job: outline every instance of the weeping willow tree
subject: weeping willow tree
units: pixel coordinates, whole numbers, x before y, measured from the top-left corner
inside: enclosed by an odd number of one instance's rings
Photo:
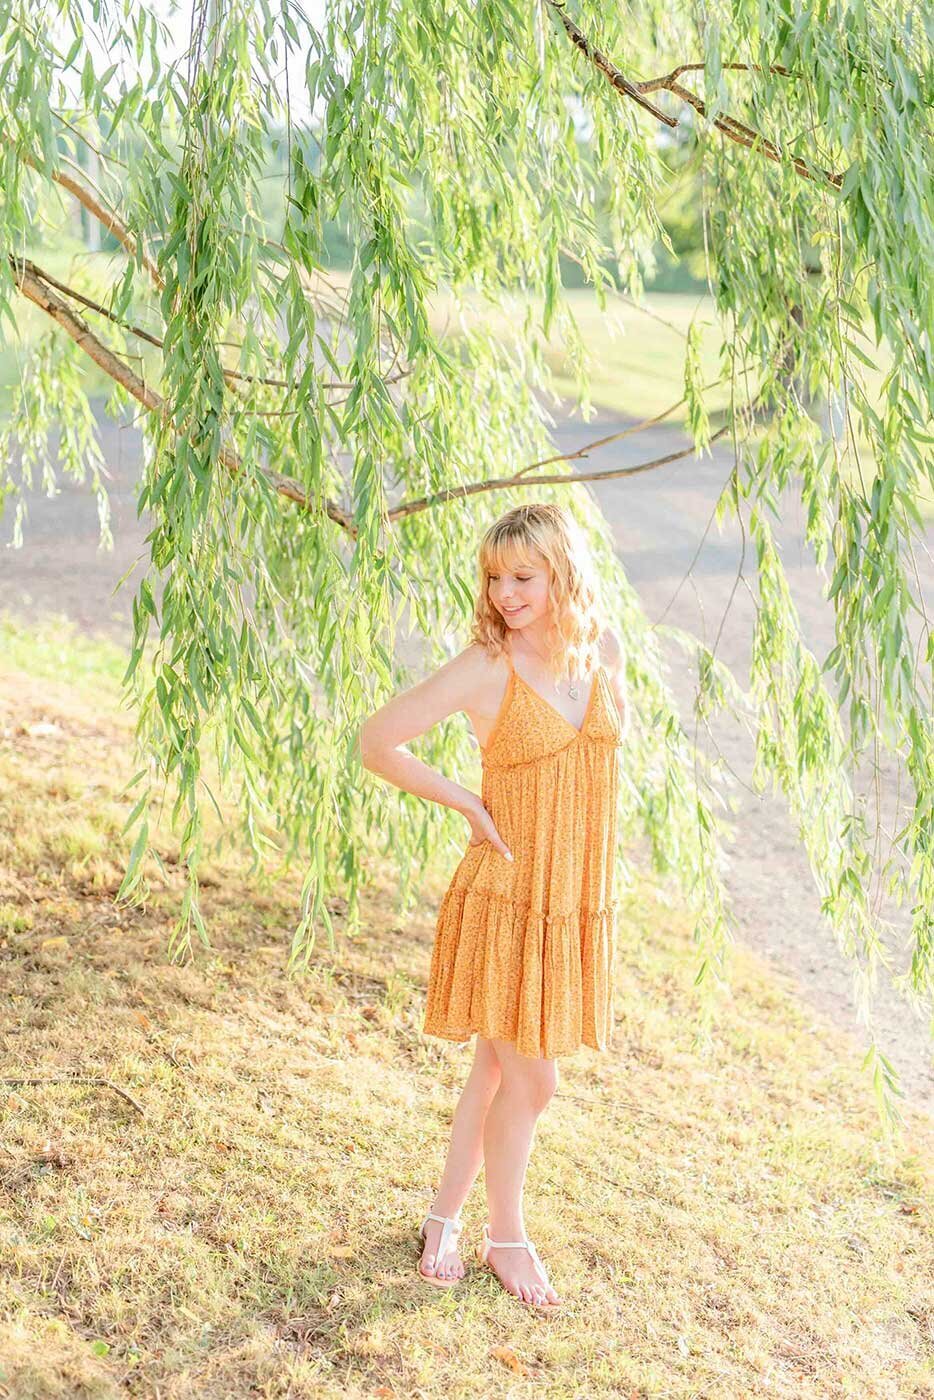
[[[340,889],[354,931],[369,855],[391,854],[407,905],[433,851],[451,853],[463,839],[462,819],[371,779],[360,765],[355,733],[364,714],[461,648],[471,607],[477,536],[496,513],[525,498],[561,500],[592,540],[607,612],[625,644],[633,723],[626,756],[619,860],[643,836],[655,871],[673,879],[694,912],[699,1044],[709,1038],[733,926],[722,880],[730,794],[694,740],[716,711],[753,728],[756,788],[781,792],[809,857],[829,930],[851,961],[878,1102],[889,1122],[897,1117],[898,1078],[872,1030],[871,987],[892,949],[868,895],[873,871],[911,912],[911,961],[899,989],[929,1011],[934,973],[932,642],[913,558],[931,485],[932,297],[930,46],[922,7],[900,0],[717,0],[675,7],[648,0],[615,10],[588,0],[528,4],[343,0],[310,17],[293,1],[199,0],[189,9],[105,0],[0,0],[0,327],[18,346],[18,374],[0,445],[1,485],[21,543],[27,485],[66,471],[98,493],[102,544],[110,541],[105,475],[89,396],[108,384],[107,413],[139,422],[145,443],[137,503],[152,522],[146,564],[133,581],[133,639],[124,682],[138,718],[139,766],[122,898],[145,899],[152,801],[170,795],[185,885],[168,954],[188,957],[208,935],[198,901],[207,807],[216,800],[201,765],[212,752],[259,872],[284,859],[305,873],[288,966],[303,969]],[[587,447],[558,456],[543,401],[553,384],[544,349],[557,329],[586,404],[591,364],[561,276],[576,264],[603,310],[619,295],[638,300],[665,232],[658,209],[687,171],[702,222],[709,284],[724,338],[718,376],[729,408],[714,420],[693,329],[682,367],[690,445],[662,460],[601,471]],[[649,470],[675,472],[720,438],[733,460],[716,512],[741,521],[757,576],[751,672],[741,683],[699,639],[680,634],[698,666],[694,725],[683,725],[666,680],[665,662],[587,483]],[[802,639],[773,529],[789,487],[800,498],[819,588],[832,600],[837,630],[830,655],[815,656]],[[911,799],[883,854],[856,778],[886,751],[895,758]],[[477,773],[469,730],[459,715],[417,740],[419,756],[453,774]],[[77,212],[116,253],[59,267],[54,254]],[[336,229],[351,252],[346,277],[334,277],[327,242]],[[429,312],[442,292],[461,325],[445,336]],[[493,334],[486,315],[507,307],[512,334]],[[418,664],[402,664],[401,637],[415,641]],[[31,333],[16,340],[27,307]]]

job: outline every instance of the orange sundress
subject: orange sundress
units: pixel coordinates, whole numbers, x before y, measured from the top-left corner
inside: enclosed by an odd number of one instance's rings
[[[571,1053],[583,1044],[605,1051],[613,1041],[612,974],[617,904],[614,894],[615,854],[622,726],[619,710],[603,666],[596,670],[580,730],[517,674],[507,648],[510,671],[502,704],[482,755],[482,799],[515,860],[508,862],[487,839],[466,849],[439,907],[426,995],[425,1034],[465,1042],[473,1032],[514,1042],[519,1054],[536,1058]]]

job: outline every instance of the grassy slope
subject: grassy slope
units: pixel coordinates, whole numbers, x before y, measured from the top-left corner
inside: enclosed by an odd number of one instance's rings
[[[602,311],[590,289],[570,289],[564,295],[588,351],[591,400],[597,410],[639,420],[666,412],[682,399],[686,334],[695,316],[701,328],[701,360],[705,385],[720,378],[720,338],[712,298],[685,293],[647,293],[642,310],[620,296],[609,298],[606,310]],[[568,362],[564,327],[556,322],[549,337],[546,358],[558,392],[571,401],[577,394],[573,366]],[[467,301],[469,308],[510,341],[519,335],[527,300],[516,297],[503,312],[493,312],[480,300]],[[442,293],[433,299],[434,329],[456,332],[457,326],[448,296]],[[705,400],[710,414],[724,410],[730,403],[729,386],[709,390]],[[686,424],[686,412],[683,403],[665,420],[669,425]],[[741,382],[736,391],[742,396]]]
[[[686,919],[647,881],[628,898],[620,925],[616,1049],[564,1059],[559,1094],[540,1124],[525,1196],[528,1228],[569,1303],[560,1319],[531,1317],[478,1270],[453,1292],[429,1289],[414,1277],[416,1225],[437,1176],[468,1051],[421,1035],[423,992],[439,888],[430,889],[416,918],[394,913],[391,868],[379,872],[361,937],[330,952],[322,945],[305,980],[288,980],[283,968],[299,882],[293,876],[258,890],[230,860],[211,864],[206,898],[213,948],[185,967],[167,963],[163,950],[179,885],[156,886],[147,911],[115,908],[127,804],[116,795],[131,770],[129,717],[118,709],[120,657],[54,629],[32,637],[0,624],[0,986],[14,998],[3,1023],[3,1077],[97,1076],[129,1092],[139,1109],[105,1084],[1,1084],[0,1178],[0,1395],[45,1396],[611,1396],[934,1397],[932,1122],[910,1117],[902,1147],[884,1151],[854,1050],[753,957],[737,947],[716,1050],[704,1061],[690,1050],[694,956]],[[482,1181],[465,1208],[471,1242],[484,1218]]]

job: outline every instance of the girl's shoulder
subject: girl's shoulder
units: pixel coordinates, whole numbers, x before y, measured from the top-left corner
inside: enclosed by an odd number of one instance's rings
[[[455,679],[462,699],[468,703],[475,703],[489,693],[491,684],[495,687],[498,681],[508,670],[508,659],[505,654],[492,655],[485,645],[479,642],[472,642],[442,667],[441,671]]]
[[[628,688],[625,676],[625,654],[620,640],[614,629],[608,626],[601,635],[600,642],[601,661],[607,676],[622,722],[622,736],[628,734],[630,723],[630,706]]]
[[[604,629],[599,640],[599,646],[601,661],[607,670],[614,671],[621,667],[624,657],[623,648],[619,637],[614,628],[608,625]]]

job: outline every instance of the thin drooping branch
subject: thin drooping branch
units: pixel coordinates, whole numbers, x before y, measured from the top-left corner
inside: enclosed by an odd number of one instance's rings
[[[148,410],[161,414],[167,409],[165,400],[95,336],[82,318],[47,285],[45,274],[33,262],[10,255],[15,280],[22,293],[56,322],[102,370]],[[390,524],[447,502],[495,490],[548,484],[573,485],[623,478],[653,470],[697,454],[694,444],[640,464],[572,475],[552,473],[529,477],[524,474],[538,465],[577,459],[630,431],[626,429],[568,452],[522,468],[511,476],[455,486],[418,499],[403,502],[386,512],[386,521]],[[280,495],[311,511],[316,501],[296,480],[276,471],[258,468],[265,480]],[[358,530],[350,514],[330,499],[323,501],[327,516],[355,539]],[[223,445],[218,455],[222,465],[235,477],[244,471],[244,462],[235,449]],[[709,438],[711,445],[728,432],[734,424],[731,419]],[[750,416],[755,410],[754,402],[741,411]]]
[[[642,463],[599,471],[571,475],[555,473],[527,477],[522,474],[530,468],[523,468],[512,476],[448,488],[428,496],[404,502],[387,512],[387,518],[393,522],[454,499],[465,498],[485,491],[505,489],[511,487],[552,484],[569,485],[604,481],[637,475],[695,455],[698,449],[691,443],[684,448]],[[599,447],[610,439],[602,439],[574,451],[548,459],[549,461],[572,460],[585,456],[590,447]],[[709,437],[709,444],[713,443],[730,431],[732,425],[729,421]]]
[[[80,316],[53,291],[46,276],[34,263],[11,254],[9,260],[17,286],[24,295],[54,320],[103,371],[149,410],[161,412],[165,400],[115,354],[100,342]]]
[[[164,289],[164,281],[155,263],[113,210],[107,208],[81,181],[59,169],[43,172],[39,164],[26,153],[21,156],[25,163],[42,173],[47,173],[51,179],[72,194],[78,201],[104,228],[115,236],[134,262],[139,249],[139,259],[159,292]]]
[[[167,406],[165,400],[137,374],[95,336],[84,320],[46,284],[42,275],[35,265],[11,255],[10,260],[17,285],[24,295],[47,314],[102,370],[148,410],[163,415]],[[275,471],[260,469],[261,473],[277,493],[298,503],[309,510],[314,506],[313,498],[297,482]],[[221,464],[235,477],[244,471],[244,461],[233,448],[222,446],[218,455]],[[329,517],[347,531],[356,533],[350,515],[326,498],[324,507]]]
[[[42,281],[88,308],[102,315],[116,325],[157,348],[164,348],[164,342],[152,333],[117,316],[106,307],[60,280],[28,259],[22,259],[24,266]],[[528,464],[520,474],[560,460],[571,460],[588,455],[590,451],[655,426],[669,416],[686,401],[683,397],[659,413],[602,438],[592,441],[571,454],[560,454]],[[247,374],[221,367],[225,377],[256,384],[287,389],[293,388],[291,381]],[[388,387],[404,379],[412,371],[402,368],[381,381]],[[323,381],[320,387],[327,390],[352,390],[353,384],[341,381]],[[268,410],[268,416],[284,416],[299,410]],[[704,386],[704,392],[717,386],[722,381],[716,380]],[[669,322],[657,317],[662,324],[674,329]]]
[[[101,223],[105,230],[112,232],[132,258],[136,258],[137,241],[124,222],[111,207],[106,206],[79,180],[62,172],[54,170],[49,173],[51,179],[66,188],[91,215]],[[164,290],[164,281],[154,261],[148,256],[143,247],[141,255],[142,264],[150,275],[157,291]],[[26,153],[22,153],[22,159],[33,168],[42,173],[40,165]],[[265,243],[283,253],[288,251],[281,242],[268,238]],[[298,275],[307,292],[312,295],[304,269],[298,268]],[[96,146],[92,145],[82,133],[76,131],[83,141],[99,154],[103,155]],[[276,387],[289,387],[284,381],[262,381]],[[109,160],[117,160],[109,151],[105,157]],[[352,386],[340,385],[335,387],[348,388]],[[251,376],[236,376],[247,379]]]
[[[757,151],[777,163],[789,163],[802,178],[814,180],[814,174],[805,161],[796,155],[785,156],[773,142],[750,127],[730,116],[725,115],[713,118],[713,125],[729,138],[746,147]],[[673,74],[655,81],[655,87],[665,88],[689,104],[702,116],[706,117],[706,105],[700,98],[675,80]],[[819,173],[827,183],[835,187],[841,187],[843,176],[818,166]]]
[[[122,329],[157,348],[164,348],[164,342],[151,332],[118,316],[107,308],[73,287],[61,281],[28,259],[21,259],[23,266],[50,286],[87,308],[100,314]]]
[[[658,120],[670,127],[678,127],[679,119],[671,117],[646,99],[642,94],[638,85],[630,81],[601,51],[591,44],[575,23],[562,10],[564,0],[543,0],[544,4],[549,4],[558,12],[567,33],[572,42],[581,50],[591,63],[601,71],[616,90],[629,97],[652,114]]]
[[[522,468],[513,476],[449,488],[418,499],[402,503],[387,512],[387,518],[393,522],[450,500],[470,496],[485,491],[521,486],[551,484],[571,485],[612,480],[641,474],[696,455],[697,450],[693,442],[684,448],[641,463],[594,472],[571,474],[544,474],[533,477],[524,476],[530,467]],[[710,446],[742,423],[751,423],[760,411],[764,395],[761,389],[757,394],[729,416],[726,422],[707,439]],[[542,465],[561,460],[568,461],[586,456],[589,452],[625,435],[625,430],[597,440],[571,452],[543,460]],[[787,340],[778,349],[778,355],[783,357],[787,349]]]
[[[110,164],[120,165],[124,169],[129,170],[129,165],[118,157],[114,155],[112,151],[105,151],[91,141],[89,137],[75,125],[60,111],[54,108],[50,107],[51,114],[74,134],[79,141],[101,159],[106,161]]]
[[[591,43],[576,24],[564,11],[565,0],[542,0],[542,4],[549,7],[557,13],[570,40],[598,70],[602,72],[617,92],[632,99],[669,127],[678,129],[682,124],[680,119],[671,117],[646,100],[645,93],[666,89],[695,109],[701,117],[707,117],[706,103],[676,80],[683,72],[702,70],[703,64],[683,64],[661,78],[638,82],[627,79],[611,60]],[[802,178],[815,179],[814,172],[801,157],[784,155],[776,144],[753,129],[729,115],[712,117],[713,126],[731,140],[780,164],[789,163]],[[831,185],[840,188],[843,176],[818,166],[819,175]],[[731,63],[722,66],[733,69],[746,69],[757,66]],[[788,70],[776,65],[768,70],[790,77]]]
[[[703,72],[706,66],[704,63],[686,63],[678,66],[671,73],[656,79],[642,81],[635,84],[639,92],[644,94],[662,89],[670,89],[671,83],[677,80],[685,72]],[[792,71],[781,65],[770,65],[766,68],[761,65],[731,62],[721,64],[723,70],[760,72],[765,71],[787,77],[796,76]]]
[[[116,315],[106,307],[69,285],[64,283],[26,258],[24,265],[44,282],[91,310],[102,315],[116,325],[157,348],[164,348],[163,340],[147,330]],[[289,380],[248,374],[221,366],[225,379],[287,389],[294,387]],[[327,390],[349,390],[353,388],[353,384],[337,381],[323,381],[320,387]],[[404,378],[411,371],[402,369],[384,379],[383,383],[388,386]],[[231,341],[222,343],[231,346]],[[241,348],[234,344],[232,348]]]
[[[569,461],[586,457],[593,451],[627,437],[635,435],[661,423],[679,408],[686,401],[683,397],[660,413],[628,425],[622,429],[593,441],[570,453],[553,455],[530,464],[520,470],[519,476],[557,461]],[[718,386],[721,381],[717,380],[704,385],[702,392],[706,392]]]

